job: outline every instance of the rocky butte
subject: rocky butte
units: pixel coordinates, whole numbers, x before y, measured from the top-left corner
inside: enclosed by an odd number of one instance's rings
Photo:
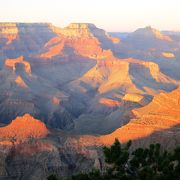
[[[96,27],[95,25],[87,23],[73,23],[68,26],[62,29],[54,26],[51,26],[52,31],[57,34],[57,36],[52,38],[49,42],[46,43],[45,47],[47,48],[46,52],[39,56],[45,59],[49,59],[53,57],[63,53],[62,51],[63,51],[67,46],[72,48],[80,55],[95,59],[100,59],[105,58],[112,55],[112,52],[109,50],[103,50],[101,46],[116,44],[115,40],[111,37],[103,30]]]
[[[4,140],[5,142],[9,141],[11,143],[21,143],[29,139],[33,139],[45,137],[49,132],[45,125],[45,124],[34,118],[31,115],[27,114],[23,115],[25,116],[19,117],[18,117],[14,120],[8,125],[0,128],[0,135],[1,143],[2,145]]]
[[[6,65],[7,67],[13,69],[11,70],[16,71],[17,64],[22,64],[24,67],[24,69],[27,74],[31,74],[31,67],[29,62],[25,61],[24,62],[24,58],[25,57],[21,56],[15,59],[6,59],[5,63],[5,67]]]

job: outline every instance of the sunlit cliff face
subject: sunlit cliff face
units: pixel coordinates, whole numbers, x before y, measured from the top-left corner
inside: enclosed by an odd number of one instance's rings
[[[0,38],[4,38],[6,39],[6,43],[7,45],[12,43],[14,39],[15,40],[17,38],[18,34],[18,28],[16,24],[17,23],[0,23]]]
[[[23,88],[28,88],[27,84],[25,83],[21,76],[18,76],[15,81],[17,85]]]
[[[162,56],[166,58],[171,58],[169,59],[174,58],[175,58],[175,55],[173,53],[169,52],[164,52],[163,51]]]
[[[16,71],[16,68],[17,64],[22,64],[26,73],[29,74],[31,74],[31,67],[29,62],[25,61],[23,56],[21,56],[15,59],[6,59],[5,63],[5,67],[6,65],[7,67],[13,69],[11,70]]]
[[[110,107],[116,107],[121,105],[121,103],[119,101],[106,98],[101,98],[99,101],[99,103],[105,106]]]
[[[180,115],[180,88],[179,88],[169,93],[161,93],[154,98],[151,103],[141,108],[135,109],[133,110],[134,118],[131,119],[130,122],[118,129],[109,134],[98,137],[92,136],[82,136],[79,141],[86,146],[97,145],[97,146],[102,145],[111,145],[114,141],[116,137],[122,144],[131,140],[137,145],[147,145],[153,142],[159,142],[163,144],[167,144],[169,148],[173,143],[178,144],[180,136],[179,137]]]
[[[17,143],[25,141],[32,138],[41,138],[46,136],[49,132],[44,123],[34,118],[31,115],[27,114],[23,115],[25,116],[19,117],[18,117],[14,120],[8,125],[0,128],[0,138],[1,144],[4,142]]]
[[[54,26],[50,26],[50,29],[58,35],[47,42],[45,46],[48,50],[46,52],[41,54],[40,57],[45,58],[43,59],[48,59],[58,55],[59,54],[63,54],[63,50],[67,47],[69,47],[73,48],[76,53],[82,56],[83,56],[95,59],[101,59],[113,56],[111,50],[105,50],[102,48],[103,44],[102,42],[104,42],[112,44],[117,44],[121,41],[117,38],[114,38],[109,36],[104,30],[100,29],[98,29],[95,25],[86,23],[73,23],[71,24],[65,28],[59,28]]]
[[[117,138],[122,142],[126,142],[130,139],[135,140],[141,139],[150,136],[154,133],[158,132],[167,135],[169,135],[165,133],[168,133],[179,132],[178,127],[180,124],[180,88],[177,89],[170,93],[161,93],[154,98],[151,103],[139,109],[134,109],[133,112],[135,116],[135,119],[133,119],[126,125],[118,129],[111,134],[100,137],[105,144],[112,144],[115,138]],[[164,132],[162,131],[167,131],[168,132]]]

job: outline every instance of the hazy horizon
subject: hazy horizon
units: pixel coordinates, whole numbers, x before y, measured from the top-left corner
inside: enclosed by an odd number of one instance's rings
[[[120,0],[101,0],[97,1],[93,0],[85,0],[87,1],[79,0],[74,1],[72,0],[37,0],[39,1],[31,0],[8,0],[4,1],[0,0],[1,4],[0,9],[1,13],[0,22],[28,22],[26,23],[35,22],[49,22],[54,24],[60,27],[64,27],[71,23],[93,23],[98,27],[110,32],[126,32],[133,31],[141,27],[151,26],[154,28],[162,30],[173,30],[177,31],[180,30],[180,27],[177,22],[180,21],[180,16],[179,11],[180,1],[176,0],[165,0],[167,1],[159,0],[153,0],[149,1],[145,0],[128,0],[124,1]]]

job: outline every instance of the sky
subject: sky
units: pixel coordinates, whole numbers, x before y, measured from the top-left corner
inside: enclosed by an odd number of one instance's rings
[[[180,30],[180,0],[0,0],[0,22],[50,22],[57,26],[64,27],[73,22],[81,22],[92,23],[99,27],[108,31],[133,31],[140,27],[151,26],[158,29],[163,30]]]

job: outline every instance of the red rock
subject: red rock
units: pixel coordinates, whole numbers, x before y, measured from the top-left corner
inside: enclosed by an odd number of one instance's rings
[[[147,137],[154,133],[161,130],[162,134],[164,130],[167,130],[172,128],[178,125],[180,125],[180,88],[177,89],[169,93],[161,93],[154,98],[151,103],[142,108],[133,110],[134,115],[135,114],[136,118],[131,120],[128,124],[116,130],[111,134],[103,136],[102,135],[100,139],[102,140],[103,144],[111,144],[113,143],[115,138],[117,138],[122,142],[126,142],[129,140],[135,140]],[[174,132],[179,133],[177,130],[176,128]]]
[[[21,56],[15,59],[6,59],[5,61],[5,65],[10,68],[13,69],[14,72],[16,69],[16,64],[18,63],[23,64],[25,72],[28,74],[31,74],[31,67],[29,62],[25,61],[24,62],[24,58],[25,57]]]
[[[25,116],[18,117],[14,120],[8,125],[4,127],[0,128],[0,139],[3,141],[9,141],[17,143],[20,142],[24,141],[31,138],[41,138],[47,136],[47,135],[49,132],[44,123],[34,118],[31,115],[27,114],[23,115]]]
[[[51,29],[52,27],[53,32],[57,33],[57,36],[51,39],[46,43],[45,48],[47,48],[45,53],[41,53],[40,57],[45,59],[49,59],[60,54],[65,46],[68,47],[66,46],[73,48],[77,54],[87,57],[97,59],[101,59],[110,57],[113,54],[111,50],[104,50],[101,48],[101,44],[99,39],[97,38],[95,34],[101,35],[100,34],[106,33],[102,30],[97,28],[92,24],[80,23],[73,23],[68,26],[69,27],[63,28],[63,29],[52,26]],[[116,43],[120,42],[118,38],[111,38],[107,35],[106,34],[108,40],[112,42]]]
[[[14,40],[16,39],[18,35],[18,31],[19,31],[17,27],[17,24],[15,23],[0,23],[0,37],[2,37],[6,39],[7,41],[6,40],[6,45],[11,44],[13,41]]]
[[[101,98],[99,101],[99,103],[105,106],[110,107],[115,107],[120,106],[120,102],[118,101],[107,98]]]

